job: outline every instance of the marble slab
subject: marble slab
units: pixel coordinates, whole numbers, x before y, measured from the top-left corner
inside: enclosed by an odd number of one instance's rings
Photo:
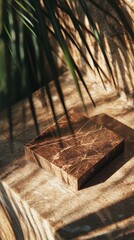
[[[25,150],[26,159],[31,161],[37,164],[41,167],[46,169],[50,173],[59,178],[63,182],[69,185],[72,189],[77,190],[81,188],[83,184],[97,173],[102,168],[110,161],[118,155],[124,150],[124,139],[115,133],[108,129],[100,125],[88,118],[84,116],[77,113],[69,113],[70,118],[74,131],[74,136],[69,129],[68,124],[65,116],[61,118],[58,122],[60,129],[61,136],[59,137],[55,124],[48,128],[37,138],[26,145]]]

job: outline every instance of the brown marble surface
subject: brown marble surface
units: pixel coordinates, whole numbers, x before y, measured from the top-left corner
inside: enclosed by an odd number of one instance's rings
[[[33,161],[61,180],[69,185],[74,189],[80,189],[82,185],[98,171],[102,168],[102,166],[115,157],[124,149],[124,139],[118,135],[111,131],[96,123],[90,119],[80,114],[71,112],[69,115],[73,126],[74,134],[72,134],[68,126],[68,123],[65,116],[58,121],[60,130],[61,137],[59,137],[56,127],[54,125],[47,129],[38,137],[26,146],[26,156],[27,160]]]

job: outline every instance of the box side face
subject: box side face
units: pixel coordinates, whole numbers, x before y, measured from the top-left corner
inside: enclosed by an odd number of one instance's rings
[[[66,184],[72,188],[70,189],[77,190],[78,190],[78,179],[77,179],[66,172],[61,168],[58,167],[52,163],[50,161],[39,155],[35,152],[30,149],[27,148],[25,152],[26,158],[26,159],[31,161],[36,164],[40,167],[44,169],[49,173],[50,173],[50,178],[52,175],[58,178],[62,183]]]

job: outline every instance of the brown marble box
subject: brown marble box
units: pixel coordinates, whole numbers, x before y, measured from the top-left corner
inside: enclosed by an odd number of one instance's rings
[[[74,189],[78,190],[89,179],[98,171],[108,162],[118,155],[124,148],[124,139],[110,130],[103,127],[97,124],[90,119],[84,116],[77,113],[69,113],[70,117],[73,127],[75,135],[71,134],[66,117],[62,117],[58,122],[60,127],[61,137],[58,137],[56,126],[54,125],[47,129],[38,137],[27,145],[25,149],[26,159],[36,163],[41,167],[46,169],[47,171],[56,176],[65,183],[69,185]]]

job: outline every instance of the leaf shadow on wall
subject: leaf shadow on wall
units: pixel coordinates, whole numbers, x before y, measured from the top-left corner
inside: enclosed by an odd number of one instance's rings
[[[133,59],[134,49],[132,39],[134,37],[133,28],[133,18],[132,20],[133,13],[133,9],[129,6],[127,2],[123,2],[119,1],[116,3],[120,10],[122,14],[118,15],[115,9],[108,3],[112,1],[105,1],[102,7],[101,1],[100,0],[96,1],[88,1],[87,5],[89,12],[89,14],[96,25],[99,33],[100,33],[100,38],[103,44],[103,48],[105,51],[109,61],[116,83],[116,87],[119,93],[123,90],[127,94],[134,94],[134,85],[132,79],[132,75],[134,66],[133,63]],[[81,39],[78,28],[77,31],[74,26],[70,28],[70,21],[65,21],[65,15],[63,21],[63,22],[68,30],[68,32],[72,31],[72,37],[74,38],[82,52],[86,55],[87,60],[91,63],[91,67],[93,66],[92,62],[92,58],[88,50],[89,46],[89,48],[95,60],[104,72],[104,74],[100,71],[97,73],[101,72],[101,76],[103,79],[104,85],[107,81],[107,80],[111,82],[112,76],[110,76],[109,72],[102,57],[100,48],[97,42],[93,36],[89,33],[93,32],[88,23],[85,13],[82,9],[79,1],[74,2],[76,3],[70,2],[70,8],[76,16],[76,17],[84,26],[88,28],[89,32],[83,27],[79,24],[80,29],[85,37],[85,42]],[[74,55],[79,67],[80,67],[81,72],[86,73],[88,69],[88,66],[78,50],[72,43],[71,48],[72,57],[74,53]],[[126,23],[125,28],[121,22]],[[105,73],[108,77],[108,79],[105,78]],[[128,31],[130,32],[131,36],[126,32]],[[66,40],[68,43],[68,39],[66,36]],[[64,8],[66,5],[64,2]],[[97,74],[96,68],[94,68],[96,72]]]

